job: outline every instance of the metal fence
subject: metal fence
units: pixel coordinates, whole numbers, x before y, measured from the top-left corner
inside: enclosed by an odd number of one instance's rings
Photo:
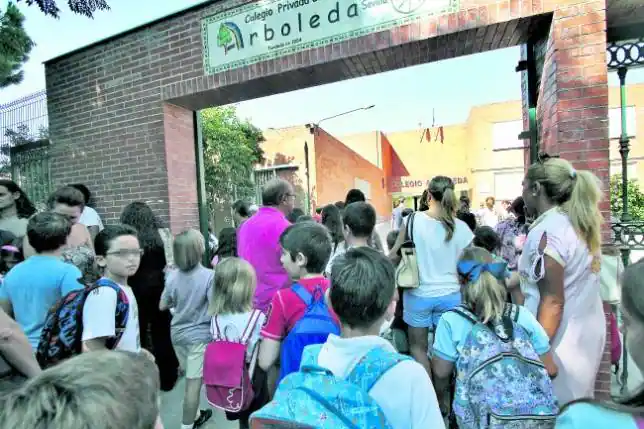
[[[0,105],[0,176],[11,178],[23,189],[35,204],[43,204],[51,191],[51,177],[49,153],[48,122],[46,91],[42,90],[6,104]]]

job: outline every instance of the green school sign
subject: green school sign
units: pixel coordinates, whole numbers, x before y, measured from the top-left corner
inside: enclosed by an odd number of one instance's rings
[[[459,0],[263,0],[232,9],[204,18],[202,22],[202,35],[204,50],[204,66],[206,74],[212,74],[291,54],[313,48],[321,47],[411,23],[426,17],[459,11]]]

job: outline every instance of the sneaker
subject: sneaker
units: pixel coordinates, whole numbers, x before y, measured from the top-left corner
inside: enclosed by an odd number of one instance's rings
[[[196,420],[195,420],[193,428],[196,429],[202,426],[211,418],[213,414],[213,410],[207,409],[209,410],[200,410],[200,414],[198,419]]]

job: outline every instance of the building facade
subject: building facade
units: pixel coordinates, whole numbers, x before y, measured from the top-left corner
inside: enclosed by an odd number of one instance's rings
[[[263,147],[267,155],[267,163],[291,165],[300,205],[305,208],[305,177],[304,142],[308,142],[310,153],[310,188],[312,208],[343,199],[347,189],[361,188],[383,218],[389,216],[393,203],[403,197],[408,207],[414,208],[432,176],[445,175],[453,178],[458,195],[467,195],[475,208],[481,205],[487,197],[493,196],[497,201],[512,200],[521,194],[524,171],[524,142],[518,138],[523,129],[521,100],[472,107],[466,123],[430,129],[419,129],[387,133],[379,131],[336,137],[321,129],[319,135],[312,135],[305,126],[266,131]],[[644,176],[644,146],[638,137],[644,135],[644,83],[627,86],[627,126],[631,147],[628,165],[628,178],[637,179]],[[610,175],[621,174],[621,160],[618,141],[621,130],[620,96],[618,87],[610,87],[609,94]]]

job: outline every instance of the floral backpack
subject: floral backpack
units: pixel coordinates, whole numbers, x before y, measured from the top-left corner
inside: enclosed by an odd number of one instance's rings
[[[552,428],[559,412],[550,377],[532,345],[528,334],[517,322],[519,314],[519,307],[508,303],[505,309],[502,320],[495,324],[482,324],[476,315],[463,306],[451,310],[470,322],[474,326],[465,341],[456,364],[457,378],[453,405],[453,409],[459,428],[463,429],[484,427],[490,429],[507,427],[510,422],[513,429],[539,429]]]

